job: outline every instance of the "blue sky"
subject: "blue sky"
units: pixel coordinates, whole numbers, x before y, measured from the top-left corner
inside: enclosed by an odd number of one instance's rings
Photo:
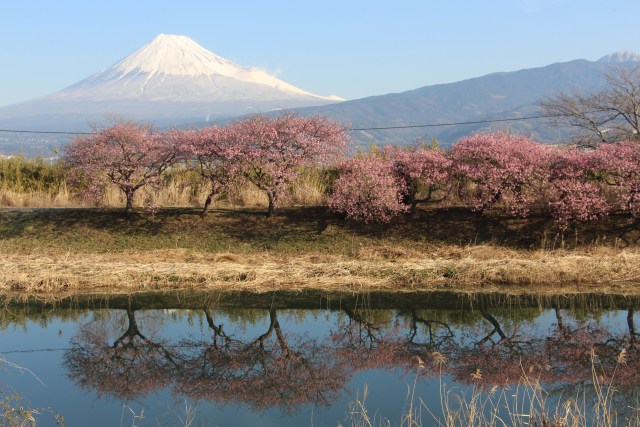
[[[91,0],[21,0],[1,2],[0,11],[0,106],[50,94],[111,65],[150,41],[159,33],[187,35],[208,49],[241,65],[259,67],[298,87],[322,95],[335,94],[349,99],[408,90],[428,85],[451,82],[499,71],[511,71],[581,58],[593,60],[617,50],[640,51],[640,32],[637,22],[640,11],[640,0],[510,0],[367,1],[353,0],[293,1]]]

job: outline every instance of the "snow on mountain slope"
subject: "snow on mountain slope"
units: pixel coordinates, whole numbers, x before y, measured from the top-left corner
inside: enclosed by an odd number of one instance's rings
[[[51,95],[0,109],[0,120],[8,118],[24,118],[28,116],[75,116],[76,120],[82,117],[92,120],[97,116],[113,114],[140,119],[153,119],[161,117],[165,120],[191,118],[208,119],[212,116],[228,116],[277,109],[316,105],[324,105],[343,100],[334,96],[325,97],[310,93],[278,79],[259,69],[240,66],[209,51],[186,36],[161,34],[149,43],[115,64],[77,83]]]
[[[288,97],[306,97],[327,100],[337,100],[333,98],[323,97],[305,91],[278,79],[257,68],[242,67],[207,50],[186,36],[161,34],[151,42],[114,65],[56,94],[57,97],[92,97],[96,99],[137,98],[156,98],[165,99],[175,96],[181,100],[214,98],[218,100],[256,99],[261,100],[271,98],[284,99]]]
[[[640,62],[640,54],[630,51],[618,51],[605,56],[604,56],[597,61],[599,62]]]

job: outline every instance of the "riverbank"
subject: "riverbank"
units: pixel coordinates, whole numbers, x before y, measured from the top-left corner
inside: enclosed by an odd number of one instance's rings
[[[489,292],[496,291],[555,295],[585,293],[640,295],[640,253],[637,246],[639,227],[623,217],[560,232],[548,218],[517,219],[495,216],[488,218],[464,209],[419,210],[413,218],[402,218],[390,224],[360,224],[344,221],[319,208],[286,209],[273,219],[267,219],[261,211],[237,210],[217,210],[202,220],[195,209],[162,209],[154,214],[142,212],[127,220],[118,209],[6,209],[0,211],[0,291],[6,293],[46,294],[185,289],[266,292],[278,290],[377,291],[458,290],[462,292]]]

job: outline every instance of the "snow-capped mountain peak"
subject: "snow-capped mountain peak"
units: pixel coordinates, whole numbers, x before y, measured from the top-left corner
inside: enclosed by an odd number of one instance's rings
[[[640,62],[640,54],[632,51],[618,51],[605,56],[604,56],[597,61],[600,62],[606,62],[610,63],[621,62]]]
[[[175,123],[183,121],[206,121],[240,115],[301,107],[324,105],[344,100],[335,96],[321,96],[308,92],[279,79],[258,68],[244,67],[215,54],[186,36],[178,35],[160,34],[147,44],[113,65],[87,78],[48,96],[6,107],[0,108],[0,123],[4,120],[28,120],[33,117],[58,124],[70,120],[83,123],[94,123],[109,115],[138,120]]]
[[[161,73],[173,75],[190,76],[217,74],[231,76],[241,67],[205,49],[187,36],[179,35],[160,34],[150,42],[111,67],[124,73],[137,72]]]
[[[276,78],[257,68],[241,66],[223,58],[206,49],[188,37],[181,35],[160,34],[149,43],[112,66],[58,93],[63,96],[84,97],[89,96],[96,100],[144,96],[149,99],[164,99],[189,100],[195,97],[199,99],[224,100],[252,99],[261,100],[266,97],[280,99],[293,96],[326,101],[339,101],[343,99],[334,96],[328,97],[319,96],[303,90]]]

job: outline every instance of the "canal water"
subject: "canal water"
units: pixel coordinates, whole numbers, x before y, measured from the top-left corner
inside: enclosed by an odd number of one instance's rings
[[[364,425],[367,416],[375,426],[386,420],[397,426],[409,415],[425,426],[438,424],[447,416],[467,417],[472,409],[488,418],[500,416],[509,424],[556,416],[559,408],[573,407],[586,416],[598,416],[603,401],[622,423],[637,416],[640,385],[639,319],[634,309],[640,301],[621,297],[521,297],[495,294],[467,295],[440,293],[399,294],[245,293],[154,293],[119,296],[79,296],[53,301],[3,299],[0,318],[1,396],[4,408],[35,408],[40,425],[54,425],[60,415],[68,426],[334,426]]]

